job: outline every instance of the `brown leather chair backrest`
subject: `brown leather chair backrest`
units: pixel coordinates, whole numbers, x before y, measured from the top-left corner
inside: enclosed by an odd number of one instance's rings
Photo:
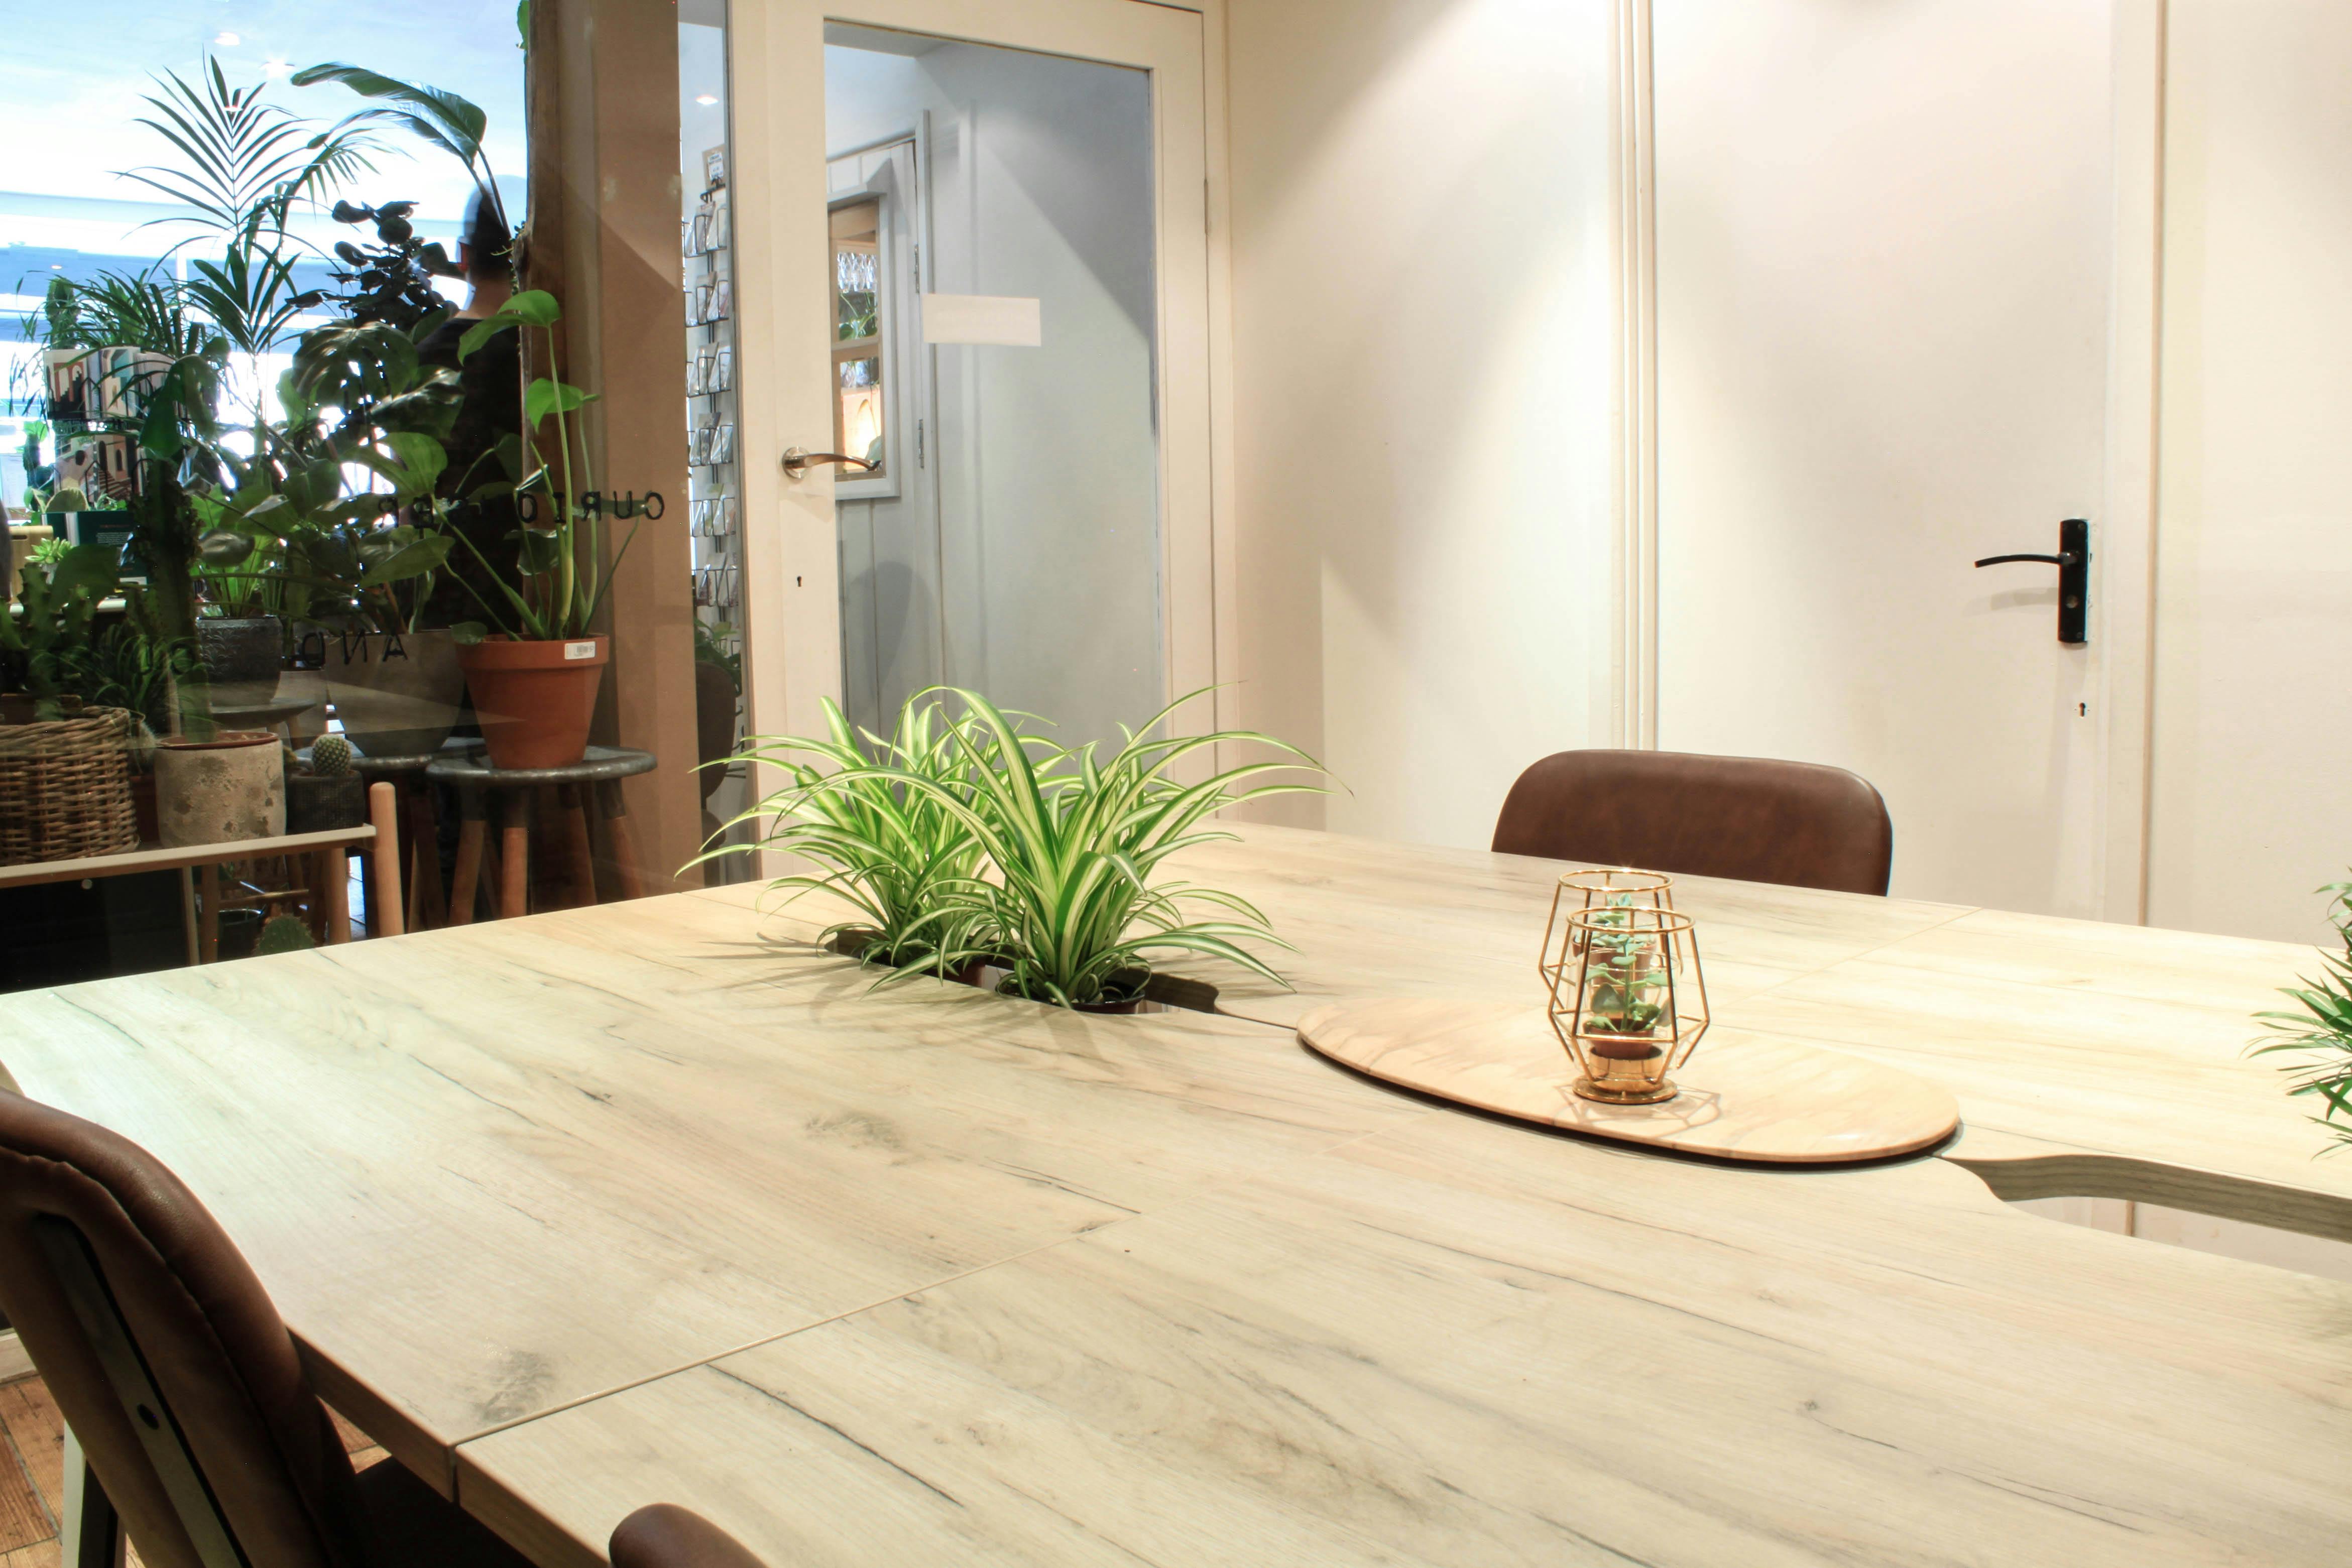
[[[1514,782],[1497,821],[1491,848],[1505,852],[1663,872],[1881,894],[1887,891],[1892,859],[1892,824],[1880,794],[1869,782],[1843,768],[1797,762],[1648,751],[1596,749],[1560,752],[1533,764]]]
[[[0,1092],[0,1301],[149,1568],[372,1568],[352,1471],[326,1411],[309,1385],[290,1337],[261,1285],[224,1231],[184,1185],[146,1151],[100,1127],[10,1092]]]
[[[613,1568],[767,1568],[763,1563],[732,1536],[701,1516],[677,1505],[663,1503],[640,1508],[623,1521],[610,1537],[609,1554]]]

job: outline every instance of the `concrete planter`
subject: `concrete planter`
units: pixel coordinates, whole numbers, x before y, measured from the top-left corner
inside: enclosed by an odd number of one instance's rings
[[[286,831],[286,802],[280,745],[276,736],[265,731],[226,731],[209,742],[171,738],[158,744],[155,765],[158,823],[163,846],[183,847],[277,836]]]

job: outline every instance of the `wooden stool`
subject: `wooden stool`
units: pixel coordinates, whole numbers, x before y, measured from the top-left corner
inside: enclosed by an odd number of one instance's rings
[[[378,781],[388,783],[399,798],[400,862],[405,868],[407,896],[404,924],[406,930],[426,929],[447,922],[441,873],[436,791],[426,778],[425,768],[439,757],[462,750],[466,743],[452,741],[440,751],[377,757],[353,751],[352,768],[373,785]],[[378,901],[371,884],[369,900],[372,910]]]
[[[487,861],[496,885],[495,913],[501,919],[528,912],[531,798],[541,789],[551,789],[557,800],[566,874],[574,904],[596,903],[587,801],[593,789],[599,815],[606,823],[622,897],[643,896],[643,878],[628,828],[620,779],[653,770],[658,764],[653,753],[591,745],[580,762],[556,768],[505,770],[491,767],[486,752],[477,746],[461,753],[446,751],[425,768],[425,779],[457,789],[461,810],[459,843],[449,898],[449,924],[469,924]],[[494,855],[488,843],[489,794],[499,795],[499,844]]]

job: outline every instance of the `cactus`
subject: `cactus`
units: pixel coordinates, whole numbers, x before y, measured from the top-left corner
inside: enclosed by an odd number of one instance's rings
[[[340,777],[352,771],[353,751],[350,744],[341,734],[321,734],[311,744],[310,750],[310,770],[314,777]]]
[[[257,936],[255,952],[259,956],[309,950],[315,946],[306,922],[294,915],[274,915],[265,922]]]

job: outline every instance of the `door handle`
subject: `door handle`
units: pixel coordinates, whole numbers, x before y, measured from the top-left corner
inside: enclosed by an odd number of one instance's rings
[[[872,470],[877,465],[866,460],[837,453],[812,453],[794,445],[784,452],[781,460],[783,470],[796,479],[803,476],[811,466],[821,464],[832,464],[864,470]]]
[[[2088,574],[2091,553],[2089,547],[2089,525],[2086,519],[2074,518],[2062,520],[2058,554],[2022,553],[1996,555],[1974,561],[1977,568],[2006,563],[2029,562],[2053,564],[2059,568],[2059,600],[2057,614],[2057,641],[2074,647],[2087,643]]]

